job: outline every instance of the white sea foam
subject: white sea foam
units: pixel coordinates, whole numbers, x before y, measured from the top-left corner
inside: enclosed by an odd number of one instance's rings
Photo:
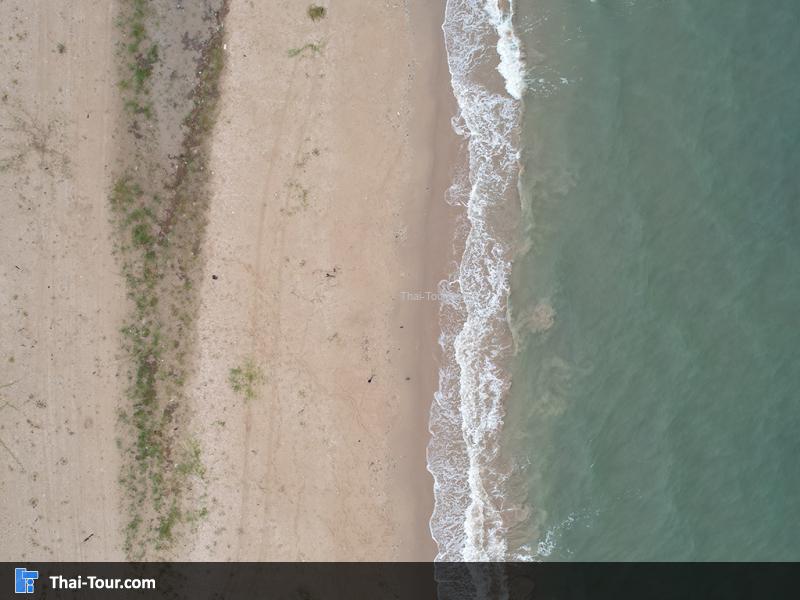
[[[499,0],[489,0],[486,4],[486,9],[491,23],[498,34],[497,51],[500,58],[500,62],[497,68],[505,80],[506,89],[511,96],[518,100],[522,99],[526,86],[525,82],[526,72],[521,43],[515,31],[512,20],[513,14],[513,1],[510,5],[511,9],[507,14],[501,9]]]
[[[443,28],[453,91],[461,112],[453,124],[455,131],[468,139],[469,165],[467,177],[458,177],[447,194],[450,204],[466,206],[467,227],[463,233],[463,257],[449,280],[440,283],[442,294],[440,342],[445,358],[431,411],[428,467],[434,478],[435,507],[429,526],[439,549],[437,561],[503,560],[507,558],[506,534],[503,523],[505,474],[499,466],[498,445],[504,417],[503,398],[508,386],[508,375],[503,366],[510,348],[506,316],[510,268],[510,242],[497,225],[503,205],[515,196],[518,173],[519,152],[517,136],[525,83],[525,67],[519,42],[512,25],[513,2],[508,12],[503,10],[498,0],[448,0]],[[492,66],[502,74],[507,94],[491,89],[485,74]],[[497,53],[486,51],[494,47]]]

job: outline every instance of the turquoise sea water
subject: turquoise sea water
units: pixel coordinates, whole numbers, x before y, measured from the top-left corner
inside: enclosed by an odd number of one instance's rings
[[[510,531],[509,549],[549,560],[711,560],[800,559],[800,33],[800,1],[790,0],[518,0],[515,19],[533,81],[524,101],[522,193],[525,224],[524,249],[513,266],[511,301],[517,344],[503,446],[519,468],[511,484],[532,513]]]

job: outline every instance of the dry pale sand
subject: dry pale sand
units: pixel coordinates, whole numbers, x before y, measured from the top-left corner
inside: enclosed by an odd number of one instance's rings
[[[103,2],[63,2],[8,0],[0,3],[0,140],[0,353],[0,540],[0,560],[110,560],[123,558],[117,482],[121,460],[115,444],[116,401],[123,394],[117,374],[118,334],[124,308],[124,292],[112,253],[107,197],[115,101],[111,3]]]
[[[432,480],[426,470],[427,418],[435,380],[436,305],[402,300],[402,292],[435,289],[452,235],[442,196],[449,177],[449,154],[436,151],[451,143],[449,81],[440,40],[443,2],[359,2],[330,2],[327,18],[313,23],[295,3],[270,4],[233,1],[226,25],[228,59],[221,110],[212,151],[214,192],[205,247],[208,272],[201,290],[197,376],[189,390],[198,408],[196,425],[207,453],[210,511],[186,555],[191,560],[430,560],[435,553],[429,530]],[[250,361],[264,374],[255,397],[248,400],[230,389],[229,370]],[[289,49],[319,44],[292,58]]]
[[[425,467],[428,411],[436,381],[437,305],[404,300],[403,292],[435,291],[449,255],[453,214],[443,201],[453,159],[452,102],[441,39],[443,1],[330,0],[326,17],[313,23],[306,14],[307,3],[232,0],[225,26],[227,56],[220,113],[211,145],[212,195],[203,249],[205,265],[190,379],[185,390],[205,469],[207,516],[170,551],[177,560],[429,560],[436,553],[427,524],[432,508],[432,481]],[[114,3],[0,0],[1,95],[0,218],[0,490],[0,560],[123,560],[124,505],[118,479],[122,465],[116,411],[124,402],[124,364],[119,335],[128,307],[112,245],[108,197],[117,144],[113,134],[119,100],[114,52]],[[248,365],[260,374],[251,399],[231,388],[230,370]]]

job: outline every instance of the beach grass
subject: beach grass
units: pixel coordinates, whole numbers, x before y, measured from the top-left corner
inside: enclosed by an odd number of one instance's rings
[[[312,21],[317,21],[322,19],[327,15],[327,10],[325,7],[313,4],[307,8],[307,13],[309,17]]]
[[[263,372],[252,359],[247,359],[242,365],[230,368],[228,380],[231,387],[234,392],[242,394],[248,400],[254,400],[257,396],[258,387],[264,380]]]
[[[191,111],[182,120],[184,135],[177,169],[154,161],[156,140],[135,122],[139,117],[154,118],[154,104],[163,99],[155,97],[150,83],[163,56],[159,45],[152,40],[148,28],[155,18],[146,0],[127,0],[117,23],[121,33],[120,68],[125,78],[119,83],[129,132],[133,132],[129,153],[109,193],[116,254],[132,309],[121,329],[123,349],[126,355],[129,384],[118,413],[121,429],[120,448],[126,458],[120,478],[128,513],[124,547],[127,558],[137,560],[158,556],[170,548],[182,530],[207,514],[202,492],[205,480],[202,447],[184,426],[189,416],[183,389],[190,371],[185,359],[190,343],[196,302],[194,282],[201,272],[197,247],[203,236],[208,193],[206,188],[207,138],[215,123],[220,77],[224,64],[222,20],[228,4],[213,18],[216,28],[198,51],[197,79],[191,96]],[[159,114],[159,118],[182,119],[178,114]]]
[[[292,48],[287,51],[287,55],[291,58],[299,56],[305,53],[312,55],[322,54],[323,49],[324,45],[321,41],[316,43],[308,43],[300,47]]]

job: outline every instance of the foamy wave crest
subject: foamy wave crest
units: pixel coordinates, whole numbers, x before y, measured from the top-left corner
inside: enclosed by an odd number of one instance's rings
[[[513,1],[510,5],[511,9],[507,14],[500,7],[500,0],[490,0],[485,4],[491,22],[498,34],[497,51],[500,57],[500,63],[497,68],[505,81],[506,89],[511,96],[518,100],[522,99],[526,86],[526,72],[521,43],[515,31],[512,20],[513,14]]]
[[[453,128],[468,139],[468,181],[458,177],[448,192],[448,202],[466,206],[467,226],[463,234],[463,256],[449,280],[441,282],[440,342],[445,359],[439,375],[439,385],[431,410],[428,467],[434,478],[435,508],[429,525],[439,550],[437,561],[505,560],[508,551],[503,519],[505,478],[498,451],[504,415],[503,398],[510,382],[504,366],[510,353],[509,330],[506,317],[511,255],[509,223],[502,223],[509,203],[516,198],[519,156],[518,131],[525,77],[520,45],[512,26],[513,3],[506,12],[497,0],[448,0],[443,27],[452,85],[461,112]],[[494,68],[502,74],[507,94],[492,88],[489,76]],[[486,50],[496,47],[499,57],[494,53]]]

